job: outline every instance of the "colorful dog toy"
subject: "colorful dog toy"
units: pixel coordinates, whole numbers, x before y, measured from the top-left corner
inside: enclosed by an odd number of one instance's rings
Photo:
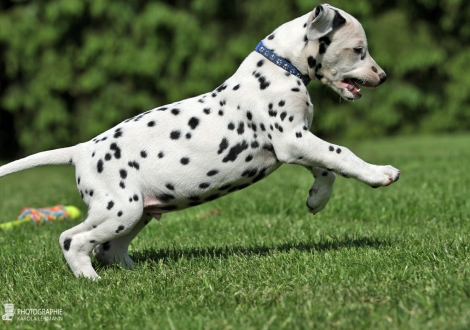
[[[17,218],[17,220],[1,224],[0,225],[0,229],[10,229],[17,226],[28,223],[34,223],[38,225],[41,225],[46,222],[56,221],[60,221],[68,219],[76,219],[80,216],[80,212],[78,208],[71,206],[58,205],[53,207],[47,208],[31,208],[27,207],[22,210]]]

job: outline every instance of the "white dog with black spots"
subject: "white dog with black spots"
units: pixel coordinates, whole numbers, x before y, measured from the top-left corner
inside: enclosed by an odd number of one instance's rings
[[[160,219],[163,213],[179,210],[204,203],[244,188],[266,177],[284,163],[301,165],[310,170],[315,178],[307,203],[310,212],[316,213],[323,209],[331,196],[335,173],[361,181],[373,187],[387,186],[399,179],[400,171],[391,166],[380,166],[366,163],[346,148],[321,140],[309,131],[313,118],[313,107],[306,85],[311,79],[321,81],[347,100],[358,100],[361,96],[359,86],[376,87],[385,81],[386,75],[369,54],[365,32],[357,20],[346,12],[323,3],[306,15],[284,24],[263,40],[243,62],[235,73],[213,92],[153,109],[121,123],[90,141],[66,148],[42,152],[0,167],[0,176],[37,166],[52,164],[70,164],[76,166],[76,182],[83,200],[89,207],[88,217],[82,223],[62,233],[59,240],[66,260],[75,275],[95,279],[100,278],[91,265],[90,253],[105,264],[119,263],[131,269],[133,262],[128,254],[129,243],[152,218]]]

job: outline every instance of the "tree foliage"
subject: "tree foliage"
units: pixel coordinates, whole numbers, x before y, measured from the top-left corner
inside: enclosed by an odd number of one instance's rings
[[[169,0],[161,1],[139,0],[49,0],[21,1],[5,0],[0,3],[0,157],[11,157],[19,153],[27,153],[70,145],[87,140],[127,118],[157,106],[212,90],[229,77],[258,42],[278,26],[311,10],[318,3],[307,0],[242,0],[236,1],[214,0]],[[388,75],[387,83],[376,90],[365,92],[362,99],[353,103],[339,102],[339,96],[318,83],[312,83],[309,87],[315,107],[314,132],[321,136],[354,138],[401,134],[463,131],[470,129],[470,77],[467,73],[470,61],[470,47],[467,43],[470,36],[470,3],[464,0],[362,1],[331,0],[330,4],[346,10],[360,20],[366,30],[371,54]]]

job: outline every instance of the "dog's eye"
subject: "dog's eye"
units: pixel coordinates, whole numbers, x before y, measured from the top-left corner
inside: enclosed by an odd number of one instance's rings
[[[361,47],[356,47],[354,48],[353,49],[356,54],[362,54],[363,48]]]

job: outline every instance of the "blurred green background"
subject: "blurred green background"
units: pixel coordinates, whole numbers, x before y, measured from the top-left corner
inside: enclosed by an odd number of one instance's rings
[[[48,0],[22,1],[0,0],[0,159],[5,160],[46,149],[68,146],[85,141],[129,117],[158,106],[213,90],[229,77],[258,42],[280,25],[312,10],[319,2],[307,0],[173,0],[161,1],[139,0]],[[329,3],[350,13],[360,20],[367,33],[371,55],[388,74],[387,83],[376,90],[365,91],[362,100],[353,103],[341,102],[336,94],[317,82],[308,86],[316,109],[313,131],[323,138],[359,139],[393,135],[406,135],[468,131],[470,127],[470,2],[466,0],[355,0],[330,0]]]

